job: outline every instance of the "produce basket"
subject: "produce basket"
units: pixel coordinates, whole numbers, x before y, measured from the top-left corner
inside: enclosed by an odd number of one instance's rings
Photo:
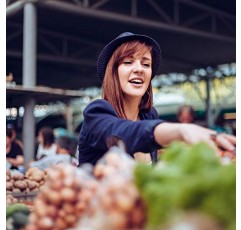
[[[34,201],[34,199],[38,193],[39,192],[12,192],[13,197],[14,197],[20,202],[30,201]]]

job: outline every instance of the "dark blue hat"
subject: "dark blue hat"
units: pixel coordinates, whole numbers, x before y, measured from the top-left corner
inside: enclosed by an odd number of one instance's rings
[[[122,44],[128,41],[137,40],[142,41],[151,46],[152,48],[153,55],[152,66],[152,78],[156,75],[158,70],[161,63],[162,56],[161,54],[161,50],[157,42],[153,39],[152,38],[145,35],[138,34],[134,34],[130,32],[124,32],[105,46],[101,52],[97,61],[97,74],[102,82],[104,78],[107,65],[114,51]]]

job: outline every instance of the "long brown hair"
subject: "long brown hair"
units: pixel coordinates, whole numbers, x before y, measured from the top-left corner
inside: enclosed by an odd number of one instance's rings
[[[102,85],[102,98],[110,102],[115,109],[119,117],[127,119],[124,109],[124,98],[122,90],[120,84],[118,74],[118,67],[123,60],[127,57],[134,56],[134,54],[138,56],[143,54],[148,51],[152,52],[152,48],[143,42],[137,40],[135,41],[131,41],[124,43],[118,47],[112,55],[110,59],[106,68],[105,76]],[[140,111],[146,111],[150,110],[153,105],[153,101],[152,86],[150,81],[150,83],[147,90],[143,96],[140,103],[139,108]]]
[[[54,143],[55,139],[53,129],[50,127],[42,127],[39,131],[39,133],[41,133],[43,137],[43,145],[44,147],[49,146],[50,146]]]

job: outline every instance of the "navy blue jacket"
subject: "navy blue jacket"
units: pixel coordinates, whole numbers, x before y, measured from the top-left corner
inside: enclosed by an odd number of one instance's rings
[[[103,99],[97,99],[90,103],[85,109],[83,113],[84,119],[80,132],[78,149],[79,151],[79,164],[88,163],[94,164],[109,150],[108,142],[112,137],[123,140],[125,144],[126,150],[132,157],[135,152],[147,152],[151,153],[152,161],[157,161],[157,149],[161,148],[154,139],[154,128],[163,121],[158,118],[157,111],[153,107],[149,112],[141,113],[139,114],[141,121],[132,121],[125,119],[119,118],[113,106],[107,101]]]

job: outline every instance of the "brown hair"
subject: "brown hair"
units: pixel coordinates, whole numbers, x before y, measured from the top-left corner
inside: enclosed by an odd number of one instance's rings
[[[138,41],[132,41],[124,43],[117,48],[112,55],[107,65],[105,75],[102,86],[102,98],[110,102],[115,109],[119,117],[127,119],[124,109],[124,103],[123,105],[124,97],[121,88],[118,75],[118,67],[123,60],[127,57],[134,56],[134,54],[138,56],[143,54],[148,51],[152,52],[152,48],[143,42]],[[142,111],[150,110],[153,105],[153,100],[152,87],[150,82],[147,90],[143,96],[140,103],[139,108]]]
[[[43,137],[43,144],[44,146],[48,146],[53,144],[55,140],[53,129],[50,127],[42,127],[39,131],[39,133],[41,133]]]
[[[179,118],[185,110],[186,111],[189,113],[193,120],[194,120],[195,116],[195,112],[192,106],[190,105],[183,105],[179,107],[177,113],[177,118],[179,121]]]

